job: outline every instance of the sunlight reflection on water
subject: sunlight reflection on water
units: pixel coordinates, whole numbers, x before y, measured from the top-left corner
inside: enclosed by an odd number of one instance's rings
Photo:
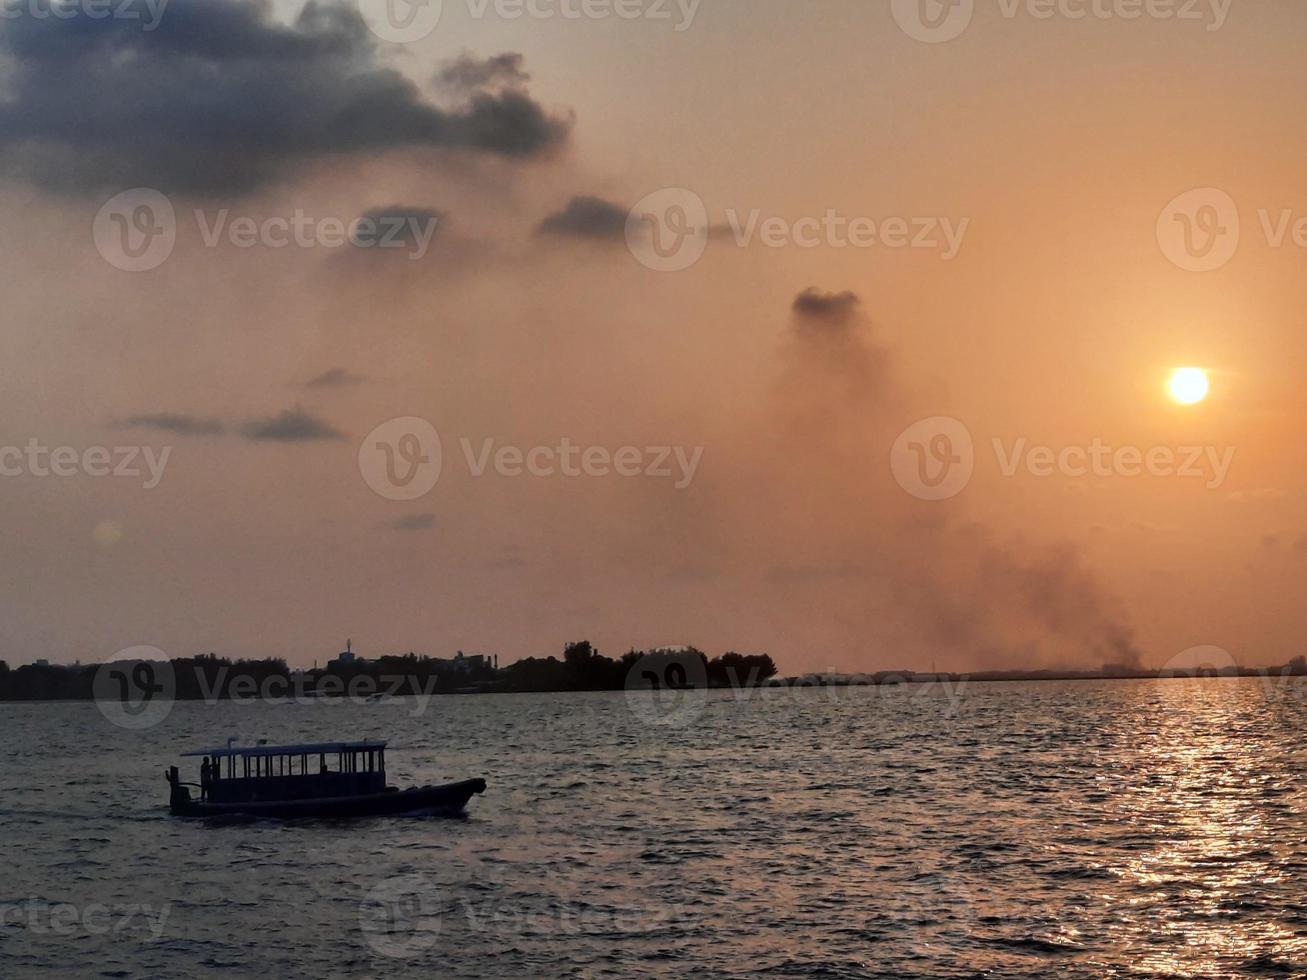
[[[0,820],[7,842],[0,976],[281,975],[512,977],[549,975],[854,977],[1027,976],[1303,976],[1307,969],[1303,841],[1307,839],[1298,737],[1307,718],[1303,684],[1251,680],[967,685],[960,699],[924,688],[770,691],[739,699],[715,694],[694,723],[680,729],[652,726],[619,694],[437,698],[422,715],[398,705],[178,705],[160,727],[140,734],[113,728],[90,704],[0,705],[0,733],[8,750]],[[341,737],[390,737],[391,783],[408,785],[484,774],[490,787],[464,821],[388,820],[351,824],[209,826],[166,818],[162,772],[179,750],[233,736],[289,742]],[[33,911],[35,901],[122,911],[135,902],[169,911],[156,939],[138,921],[106,935],[85,918],[55,931]],[[420,911],[421,933],[404,934],[404,906]],[[371,908],[370,897],[400,894],[414,882],[393,908]],[[388,933],[380,940],[365,927],[371,913]]]

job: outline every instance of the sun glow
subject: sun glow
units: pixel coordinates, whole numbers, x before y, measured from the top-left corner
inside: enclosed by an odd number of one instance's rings
[[[1209,378],[1203,369],[1192,367],[1175,369],[1169,380],[1168,389],[1173,400],[1183,405],[1194,405],[1200,403],[1208,396],[1210,389]]]

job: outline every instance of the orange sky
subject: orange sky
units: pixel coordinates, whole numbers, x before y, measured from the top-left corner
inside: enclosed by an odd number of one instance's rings
[[[313,147],[242,188],[165,187],[179,217],[176,251],[158,269],[124,273],[97,253],[91,223],[113,193],[165,179],[159,159],[94,133],[78,159],[123,161],[118,184],[58,186],[26,169],[41,143],[0,145],[0,249],[6,269],[2,445],[173,447],[157,488],[132,479],[22,475],[1,478],[0,658],[95,661],[135,644],[312,663],[351,637],[360,652],[547,654],[586,636],[607,652],[674,643],[773,654],[783,670],[1099,665],[1118,636],[1150,666],[1209,643],[1254,666],[1297,656],[1306,616],[1296,594],[1307,565],[1301,438],[1306,247],[1268,242],[1265,223],[1307,216],[1300,51],[1307,11],[1293,0],[1234,0],[1217,30],[1209,2],[1198,19],[1032,17],[1023,5],[981,3],[960,37],[933,45],[908,36],[881,2],[705,0],[684,32],[664,20],[476,19],[465,1],[446,0],[438,28],[413,45],[366,40],[365,68],[407,76],[424,104],[454,106],[462,95],[431,80],[453,58],[518,53],[529,79],[503,83],[566,124],[566,138],[530,157],[392,139],[353,150],[347,122],[329,129],[344,149]],[[419,260],[352,249],[207,246],[195,214],[354,216],[394,206],[440,212],[431,252]],[[650,271],[612,228],[544,233],[540,223],[588,195],[624,211],[653,190],[684,187],[703,201],[714,229],[702,260],[680,272]],[[702,461],[687,488],[661,478],[472,476],[459,440],[528,449],[566,439],[581,447],[702,447]],[[1221,482],[1159,475],[1004,475],[993,440],[1004,446],[1197,447],[1235,455]],[[729,223],[756,210],[759,217],[967,222],[955,257],[927,248],[736,244]],[[403,416],[428,419],[441,434],[445,467],[431,494],[403,503],[372,492],[359,470],[359,444],[377,425]],[[956,497],[926,502],[903,490],[890,467],[890,447],[909,424],[938,415],[960,420],[975,440],[975,476]],[[1239,247],[1217,270],[1187,272],[1159,245],[1158,222],[1169,202],[1192,188],[1216,188],[1239,209]],[[1165,397],[1168,370],[1186,364],[1210,370],[1212,395],[1185,409]],[[256,425],[291,411],[322,424],[322,432],[261,438]],[[1,80],[51,70],[0,45]],[[178,89],[192,118],[213,112],[221,87]],[[126,423],[163,416],[214,422],[220,433]],[[246,65],[217,58],[213,77],[243,77]],[[122,126],[165,126],[125,108]],[[284,31],[303,5],[274,4]],[[269,96],[268,114],[310,111]],[[349,383],[305,386],[331,370]],[[817,313],[793,304],[813,287]]]

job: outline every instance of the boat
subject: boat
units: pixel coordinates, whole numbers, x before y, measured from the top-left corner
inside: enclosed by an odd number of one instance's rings
[[[170,813],[179,817],[347,818],[396,815],[461,815],[472,797],[486,790],[484,778],[402,790],[386,785],[384,740],[274,746],[266,745],[205,749],[181,753],[182,758],[204,757],[199,784],[183,782],[175,765],[165,773],[170,786]],[[192,797],[191,788],[199,788],[199,800]]]

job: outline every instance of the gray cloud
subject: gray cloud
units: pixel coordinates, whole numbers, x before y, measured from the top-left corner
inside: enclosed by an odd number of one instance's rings
[[[523,69],[524,59],[523,54],[508,52],[482,59],[466,52],[457,58],[445,63],[436,75],[437,84],[456,90],[466,91],[498,87],[520,88],[530,81],[530,75]]]
[[[218,420],[173,413],[157,413],[134,416],[124,421],[119,427],[126,429],[145,429],[166,432],[179,435],[215,435],[222,434],[226,428],[224,424]]]
[[[795,314],[802,318],[840,324],[847,324],[858,311],[861,305],[860,297],[852,291],[846,291],[835,293],[818,291],[815,287],[810,287],[798,295],[794,301],[792,309]]]
[[[351,386],[360,384],[367,380],[365,376],[354,373],[345,368],[338,367],[327,370],[304,383],[304,387],[311,389],[334,388]]]
[[[245,191],[291,175],[295,169],[327,158],[405,148],[451,148],[522,158],[540,155],[565,140],[572,122],[550,115],[522,89],[470,90],[456,108],[444,108],[426,101],[413,81],[378,63],[372,36],[353,4],[310,0],[292,26],[277,23],[267,0],[173,0],[156,30],[146,33],[135,20],[78,18],[64,21],[26,17],[9,20],[0,34],[0,57],[6,64],[6,97],[0,105],[0,168],[64,193],[148,185],[161,190],[213,194]],[[493,79],[515,65],[511,61],[484,71]]]
[[[300,442],[344,439],[343,435],[327,422],[300,409],[288,409],[275,417],[252,420],[241,427],[242,436],[251,441]]]
[[[609,201],[595,196],[586,195],[573,197],[563,209],[545,218],[538,227],[537,234],[582,238],[594,240],[624,240],[629,210]]]

